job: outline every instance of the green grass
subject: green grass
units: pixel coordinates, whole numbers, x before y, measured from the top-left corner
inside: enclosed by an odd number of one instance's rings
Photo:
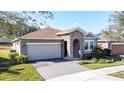
[[[10,48],[11,46],[12,45],[6,44],[0,44],[0,48]]]
[[[123,78],[124,80],[124,71],[119,71],[121,72],[118,72],[110,74],[109,75],[116,77]]]
[[[124,62],[118,61],[117,61],[113,63],[92,63],[86,64],[82,64],[82,66],[84,66],[90,69],[97,69],[102,68],[115,66],[124,65]]]
[[[36,80],[34,81],[44,80],[44,78],[39,75],[37,71],[33,68],[31,64],[18,64],[20,65],[16,65],[8,67],[0,67],[0,80],[3,80],[8,81],[6,80],[11,81],[32,81]]]
[[[9,61],[8,54],[10,53],[9,50],[0,50],[0,62],[4,62]]]
[[[8,58],[8,54],[10,53],[9,50],[0,50],[0,57]]]
[[[20,65],[16,65],[7,67],[0,67],[0,80],[4,80],[4,81],[8,80],[13,81],[22,81],[20,80],[25,81],[35,81],[33,80],[37,81],[40,80],[40,81],[45,79],[39,75],[37,71],[33,68],[31,64],[18,64]],[[0,62],[4,62],[9,61],[8,57],[9,51],[10,50],[0,50]]]
[[[9,50],[10,52],[9,48],[10,50],[10,45],[6,44],[4,44],[0,45],[0,47],[0,57],[8,58],[8,54],[10,53]],[[5,48],[3,49],[1,49],[1,48]],[[6,48],[7,48],[7,49],[6,50]]]

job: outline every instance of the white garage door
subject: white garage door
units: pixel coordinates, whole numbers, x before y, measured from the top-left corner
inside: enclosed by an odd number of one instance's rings
[[[59,43],[28,43],[27,46],[27,53],[29,57],[29,60],[37,60],[46,59],[57,58],[61,58],[61,44]]]

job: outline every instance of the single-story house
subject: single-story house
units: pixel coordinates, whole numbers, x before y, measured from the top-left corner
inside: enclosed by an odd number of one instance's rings
[[[76,58],[82,58],[83,56],[83,54],[90,53],[94,48],[96,46],[97,38],[93,33],[87,32],[86,32],[80,28],[79,27],[71,29],[64,30],[64,31],[57,29],[49,27],[40,30],[29,33],[19,37],[14,40],[13,41],[13,49],[15,49],[17,53],[22,54],[27,54],[29,58],[29,60],[40,60],[44,59],[61,58],[69,59],[71,60]]]
[[[114,55],[124,55],[124,42],[118,42],[116,43],[112,43],[111,46],[111,52],[112,50],[111,54]]]
[[[120,41],[112,40],[97,40],[97,45],[100,46],[101,46],[101,48],[105,49],[106,48],[111,49],[112,42],[113,43],[118,43]]]
[[[7,44],[11,43],[11,40],[7,39],[0,38],[0,44]]]
[[[98,40],[97,43],[97,45],[101,46],[104,50],[106,48],[111,50],[111,55],[124,55],[124,41],[108,40]]]

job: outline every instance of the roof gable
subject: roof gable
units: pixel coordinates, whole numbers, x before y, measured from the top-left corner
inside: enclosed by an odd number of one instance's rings
[[[87,33],[86,34],[85,32],[84,37],[98,37],[93,34],[94,33],[89,32]]]
[[[55,35],[59,35],[58,36],[69,34],[75,31],[78,31],[83,34],[84,33],[86,32],[79,27],[71,29],[70,29],[69,29],[59,32]]]

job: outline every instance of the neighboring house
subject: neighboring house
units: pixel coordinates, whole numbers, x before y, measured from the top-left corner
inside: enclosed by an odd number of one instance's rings
[[[107,49],[111,49],[111,44],[114,43],[118,42],[119,41],[109,40],[97,40],[97,45],[101,46],[102,49],[109,48]]]
[[[106,48],[111,50],[111,54],[114,55],[124,55],[124,41],[120,41],[108,40],[99,40],[98,39],[97,44],[103,48],[103,49],[107,49]]]
[[[0,42],[0,44],[7,44],[11,42],[11,40],[6,39],[2,39],[1,37]]]
[[[15,49],[17,53],[22,54],[27,54],[29,58],[29,60],[39,60],[44,59],[59,58],[72,59],[70,60],[77,58],[82,58],[83,54],[84,54],[88,53],[92,51],[96,45],[96,42],[97,38],[91,33],[87,33],[80,28],[79,27],[72,29],[64,30],[64,31],[48,27],[34,32],[29,33],[13,40],[13,49]]]
[[[117,43],[112,43],[111,46],[112,55],[124,55],[124,42],[115,42]]]

